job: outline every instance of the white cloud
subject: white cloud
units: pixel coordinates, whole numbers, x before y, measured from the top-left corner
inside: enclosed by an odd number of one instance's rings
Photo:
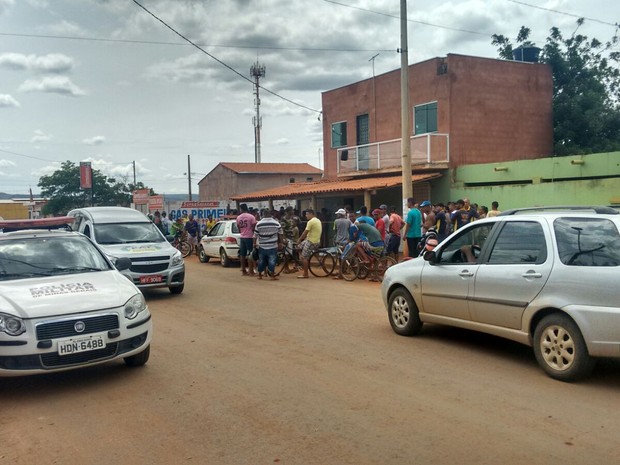
[[[82,37],[87,35],[87,31],[86,31],[78,25],[72,22],[63,20],[55,24],[46,27],[46,31],[51,34],[57,35],[78,37]]]
[[[6,94],[0,94],[0,108],[7,107],[20,107],[20,103],[10,95]]]
[[[7,10],[14,5],[14,0],[0,0],[0,15],[4,13]]]
[[[5,53],[0,55],[0,67],[16,70],[26,70],[38,73],[49,73],[58,74],[70,72],[74,65],[74,61],[71,57],[61,54],[34,55],[34,54],[27,55],[16,53]]]
[[[34,131],[35,135],[31,138],[31,142],[34,143],[43,142],[51,140],[54,136],[50,134],[46,134],[41,130],[38,129]]]
[[[289,139],[285,138],[281,138],[275,141],[275,145],[287,145],[290,143]]]
[[[102,145],[105,141],[106,140],[104,136],[93,136],[95,137],[84,139],[83,138],[82,142],[87,145],[91,145],[93,146],[98,145]]]
[[[19,91],[24,92],[33,92],[54,93],[74,97],[85,95],[86,92],[73,83],[68,77],[62,76],[47,76],[40,79],[33,79],[27,80],[19,87]]]
[[[52,162],[51,164],[31,171],[31,176],[37,178],[39,178],[43,176],[48,176],[52,174],[61,168],[61,163],[59,162]]]
[[[0,168],[4,168],[17,166],[16,165],[16,163],[12,161],[8,160],[0,159]]]

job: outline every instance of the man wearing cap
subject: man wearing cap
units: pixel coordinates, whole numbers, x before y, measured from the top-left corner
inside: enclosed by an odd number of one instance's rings
[[[346,217],[346,210],[342,208],[336,211],[335,214],[337,218],[334,222],[334,226],[333,228],[336,232],[334,241],[336,245],[344,245],[348,242],[349,228],[351,223]]]
[[[382,213],[382,218],[384,222],[386,230],[387,232],[389,225],[389,220],[390,216],[388,212],[388,208],[386,204],[381,204],[379,207]]]
[[[368,211],[366,206],[363,206],[356,212],[358,216],[357,219],[358,222],[364,222],[373,226],[375,226],[375,222],[374,219],[369,216],[368,215]]]
[[[436,221],[434,212],[432,210],[432,206],[430,201],[426,200],[420,204],[420,210],[422,213],[423,218],[422,233],[424,234],[430,230],[428,229],[435,227],[435,223]]]
[[[382,210],[377,208],[372,211],[372,214],[375,220],[375,227],[379,232],[383,241],[385,241],[386,232],[386,228],[385,223],[382,216]]]

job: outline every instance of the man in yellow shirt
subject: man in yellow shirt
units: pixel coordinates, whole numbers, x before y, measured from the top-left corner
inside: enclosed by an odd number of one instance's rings
[[[301,255],[303,266],[303,274],[297,277],[300,278],[308,278],[309,266],[310,258],[313,252],[319,248],[322,231],[322,225],[320,220],[316,217],[313,209],[309,209],[305,211],[308,219],[305,230],[299,238],[297,244],[301,246]]]

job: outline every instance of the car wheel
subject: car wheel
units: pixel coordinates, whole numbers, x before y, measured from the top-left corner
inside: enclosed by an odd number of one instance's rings
[[[139,353],[125,358],[124,359],[125,364],[130,367],[136,367],[145,365],[149,359],[150,353],[150,344],[146,349]]]
[[[221,249],[220,252],[220,261],[222,266],[224,267],[228,267],[230,264],[230,260],[225,251],[226,250]]]
[[[169,288],[170,293],[177,295],[182,293],[184,289],[184,284],[179,285],[171,286]]]
[[[411,336],[419,334],[422,328],[423,324],[419,317],[419,312],[412,296],[406,289],[401,287],[394,290],[390,295],[388,301],[388,308],[389,320],[393,330],[400,335],[407,336]]]
[[[594,367],[596,361],[589,356],[586,344],[578,327],[572,319],[565,315],[557,313],[544,317],[536,327],[534,334],[533,346],[536,359],[544,371],[552,378],[563,381],[575,381],[588,375]]]
[[[201,263],[205,263],[209,262],[210,258],[211,257],[207,256],[202,246],[200,246],[199,249],[199,260]]]

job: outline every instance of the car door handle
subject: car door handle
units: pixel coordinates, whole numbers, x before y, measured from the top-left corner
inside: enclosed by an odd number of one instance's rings
[[[522,277],[527,278],[541,278],[542,276],[542,274],[537,272],[530,271],[525,273],[524,274],[523,272]]]
[[[464,270],[459,273],[459,276],[464,277],[471,277],[475,274],[474,273],[469,271],[470,270]]]

